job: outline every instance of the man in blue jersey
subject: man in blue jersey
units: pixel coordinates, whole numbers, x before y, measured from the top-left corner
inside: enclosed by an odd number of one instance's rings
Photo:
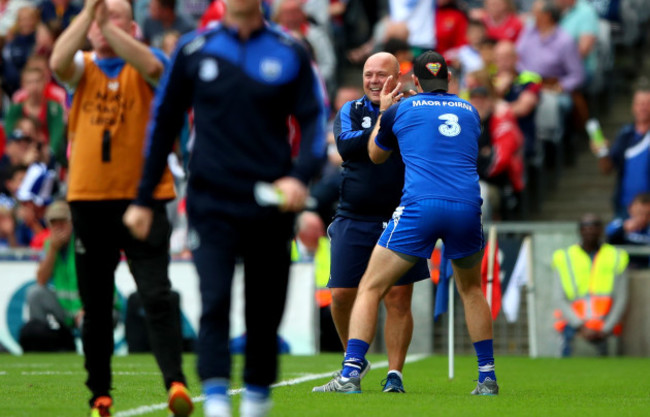
[[[478,139],[480,132],[480,119],[476,110],[467,102],[447,92],[450,78],[446,63],[441,55],[432,51],[428,51],[416,58],[414,65],[414,83],[420,94],[405,98],[393,106],[394,99],[400,96],[400,85],[392,89],[390,76],[382,90],[380,104],[380,116],[370,137],[368,148],[370,159],[376,163],[384,163],[398,147],[405,165],[405,183],[401,202],[374,249],[367,269],[361,281],[351,317],[348,343],[342,371],[336,378],[337,392],[361,392],[360,374],[370,342],[374,337],[379,302],[393,284],[412,267],[419,258],[430,256],[437,240],[442,239],[453,267],[459,292],[464,305],[468,329],[478,357],[479,371],[478,385],[471,393],[478,395],[493,395],[498,393],[493,359],[491,318],[487,302],[481,290],[480,271],[484,242],[481,221],[481,202],[477,171]]]
[[[399,203],[404,182],[404,165],[398,152],[383,165],[374,165],[367,155],[368,141],[379,112],[380,94],[386,80],[390,75],[396,81],[400,73],[398,60],[390,53],[380,52],[369,57],[364,64],[363,75],[364,97],[345,103],[339,112],[334,123],[334,132],[338,150],[343,160],[343,167],[340,199],[336,215],[327,232],[331,240],[331,270],[328,285],[332,294],[332,317],[343,346],[347,346],[349,321],[358,286],[374,247],[392,214]],[[388,291],[384,300],[387,312],[384,335],[388,355],[389,369],[382,391],[404,393],[402,370],[413,330],[413,318],[411,312],[411,302],[414,282],[429,277],[426,261],[422,261]],[[314,388],[313,392],[326,392],[335,390],[337,384],[334,379],[326,384]],[[362,376],[369,370],[369,363],[365,360],[361,372]]]
[[[600,169],[605,175],[617,170],[617,184],[614,197],[614,204],[615,216],[623,218],[628,218],[627,210],[638,193],[650,192],[650,87],[642,85],[635,90],[632,103],[633,122],[625,125],[621,128],[610,149],[605,146],[594,150],[598,152]]]
[[[199,374],[206,398],[204,409],[206,417],[232,416],[228,394],[231,366],[228,344],[231,286],[236,259],[243,260],[245,275],[245,307],[247,335],[244,389],[240,416],[266,416],[271,408],[270,387],[277,377],[277,332],[285,304],[295,212],[304,208],[309,179],[319,171],[325,158],[326,111],[319,83],[314,73],[306,50],[292,38],[268,25],[263,18],[259,0],[229,0],[222,23],[211,29],[191,34],[181,39],[168,70],[161,81],[151,126],[149,153],[135,204],[125,215],[125,222],[136,237],[145,238],[149,231],[151,212],[148,207],[188,108],[193,106],[196,123],[196,138],[189,165],[187,208],[189,224],[189,241],[200,282],[202,309],[197,349]],[[285,197],[279,208],[258,206],[253,195],[256,182],[272,183]],[[292,160],[286,119],[291,115],[298,122],[302,137],[298,157]]]

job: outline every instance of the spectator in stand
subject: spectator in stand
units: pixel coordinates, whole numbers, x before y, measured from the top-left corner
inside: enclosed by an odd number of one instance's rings
[[[390,38],[383,44],[383,51],[395,56],[398,60],[400,69],[398,81],[401,84],[403,92],[416,91],[416,87],[412,80],[413,70],[413,63],[414,55],[411,47],[405,40],[394,38]]]
[[[26,93],[26,98],[23,102],[12,104],[7,111],[5,122],[6,128],[13,132],[16,123],[20,118],[28,117],[38,121],[40,126],[40,133],[44,140],[43,145],[49,145],[60,164],[65,165],[65,130],[64,109],[58,102],[45,98],[45,90],[47,81],[46,76],[39,67],[27,67],[22,71],[21,86]]]
[[[55,36],[51,29],[46,25],[42,23],[37,24],[35,44],[32,54],[36,54],[41,55],[48,56],[51,54],[55,38]]]
[[[481,134],[479,138],[478,172],[479,176],[483,201],[483,215],[485,219],[505,219],[512,218],[519,203],[520,195],[524,188],[523,136],[517,124],[515,116],[507,103],[498,99],[495,94],[487,71],[483,70],[469,74],[467,79],[470,99],[470,103],[475,107],[479,114],[481,121]]]
[[[596,151],[600,157],[599,162],[600,170],[605,174],[610,174],[613,170],[617,170],[618,178],[614,198],[615,216],[623,218],[627,217],[627,209],[637,194],[650,192],[650,160],[649,156],[650,148],[650,86],[641,86],[635,92],[632,103],[633,122],[622,127],[610,149],[606,145]]]
[[[57,102],[66,108],[67,96],[65,89],[60,86],[53,81],[51,71],[49,67],[48,58],[46,55],[36,54],[29,57],[25,65],[26,68],[39,68],[44,75],[46,84],[44,92],[44,96],[46,100],[52,100]],[[14,103],[24,102],[28,96],[27,92],[23,87],[13,94],[11,101]]]
[[[437,8],[435,12],[436,46],[436,50],[444,56],[448,50],[459,48],[467,43],[466,35],[468,23],[468,19],[465,13],[458,7],[457,0],[437,0]]]
[[[28,0],[0,0],[0,38],[6,38],[16,23],[18,11],[22,8],[29,7],[32,2]]]
[[[577,44],[579,54],[583,61],[587,80],[593,75],[597,65],[595,51],[599,30],[599,20],[597,12],[591,4],[584,0],[554,0],[556,6],[560,8],[562,15],[559,23],[561,28],[572,37]]]
[[[170,30],[176,30],[182,35],[195,29],[196,25],[184,15],[177,14],[175,10],[176,4],[176,0],[151,0],[149,4],[149,15],[145,20],[143,26],[143,34],[145,42],[154,47],[159,48],[162,46],[162,40],[164,33]]]
[[[617,217],[608,224],[605,231],[607,242],[611,244],[628,245],[642,245],[650,247],[650,193],[646,192],[637,195],[629,206],[627,218]],[[648,268],[650,265],[650,258],[647,256],[630,256],[630,262],[629,266],[632,268]]]
[[[416,50],[415,55],[419,55],[420,52],[433,48],[435,43],[435,32],[434,28],[435,18],[434,16],[435,6],[434,0],[414,0],[410,1],[396,0],[389,0],[389,17],[391,22],[404,22],[407,26],[409,35],[407,41]]]
[[[16,23],[9,38],[11,39],[4,47],[2,52],[4,81],[3,79],[3,90],[10,96],[20,87],[20,74],[33,50],[36,43],[36,30],[40,21],[38,11],[36,8],[28,6],[18,10]]]
[[[485,66],[480,51],[481,45],[486,38],[486,31],[485,26],[480,20],[470,20],[468,25],[466,34],[467,44],[464,45],[457,49],[449,50],[445,56],[445,59],[454,63],[454,67],[459,70],[461,77],[459,81],[461,92],[461,97],[466,91],[465,75],[483,69]]]
[[[0,173],[0,196],[10,199],[14,202],[16,202],[16,194],[25,176],[28,167],[19,163],[18,165],[8,166]]]
[[[18,247],[18,241],[16,235],[16,222],[14,217],[13,210],[15,203],[12,199],[3,194],[0,194],[0,251],[7,248],[13,248]]]
[[[172,30],[165,33],[162,40],[161,49],[166,56],[170,57],[175,49],[181,34],[177,31]]]
[[[77,4],[71,4],[71,0],[44,0],[39,7],[42,21],[52,32],[55,38],[69,25],[73,18],[80,13],[81,9]]]
[[[310,22],[307,16],[303,10],[303,0],[276,0],[273,4],[272,15],[273,20],[277,23],[284,29],[290,32],[295,32],[303,36],[310,46],[313,53],[313,57],[318,67],[320,74],[331,92],[335,82],[336,58],[333,45],[327,32],[322,28]]]
[[[0,158],[0,172],[7,172],[12,166],[21,165],[28,165],[30,161],[28,161],[28,155],[30,158],[33,151],[32,137],[19,130],[14,130],[8,136],[4,154]]]
[[[519,57],[517,68],[520,72],[527,71],[532,71],[540,75],[543,79],[543,88],[560,93],[571,93],[582,85],[584,78],[584,73],[577,47],[570,36],[558,24],[560,17],[560,10],[549,0],[537,0],[533,6],[533,12],[535,20],[534,26],[529,26],[524,29],[518,40],[516,49]]]
[[[18,221],[16,230],[18,242],[20,246],[28,246],[34,249],[42,249],[46,239],[50,236],[44,218],[46,208],[51,202],[56,180],[56,176],[54,172],[48,169],[44,163],[34,161],[29,166],[22,182],[16,194],[19,205],[17,213],[17,219]]]
[[[516,68],[517,62],[517,53],[514,43],[507,41],[500,41],[496,45],[494,53],[496,72],[493,78],[493,85],[497,96],[508,102],[513,113],[517,118],[518,124],[525,138],[524,154],[527,158],[534,157],[536,148],[535,111],[539,102],[542,80],[540,75],[531,71],[518,72]]]
[[[485,0],[484,9],[475,9],[470,13],[471,17],[483,21],[486,27],[487,33],[487,37],[497,41],[504,40],[508,40],[512,42],[516,41],[523,27],[523,25],[516,13],[516,8],[513,0]]]

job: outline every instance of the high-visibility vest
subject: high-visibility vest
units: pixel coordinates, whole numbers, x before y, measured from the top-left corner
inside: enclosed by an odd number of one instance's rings
[[[572,304],[572,308],[578,317],[584,321],[585,327],[597,331],[602,331],[604,320],[612,306],[612,295],[616,276],[624,273],[629,261],[629,257],[627,253],[608,244],[603,244],[592,261],[589,255],[579,245],[575,244],[566,249],[558,249],[553,256],[553,267],[558,271],[563,289],[568,299]],[[556,311],[557,321],[555,325],[556,330],[563,331],[567,323]],[[617,335],[621,329],[618,325],[614,331]]]
[[[319,238],[317,249],[313,259],[316,284],[316,301],[321,309],[330,305],[332,301],[332,297],[330,289],[327,286],[330,274],[330,241],[325,235]],[[293,262],[301,261],[301,256],[295,238],[292,242],[291,253],[291,258]]]

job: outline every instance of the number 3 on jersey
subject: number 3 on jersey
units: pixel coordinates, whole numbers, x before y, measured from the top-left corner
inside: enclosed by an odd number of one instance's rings
[[[452,137],[456,136],[460,133],[461,129],[460,125],[458,123],[458,116],[450,113],[439,115],[438,119],[444,121],[444,124],[441,124],[438,128],[439,132],[443,135],[448,137]]]

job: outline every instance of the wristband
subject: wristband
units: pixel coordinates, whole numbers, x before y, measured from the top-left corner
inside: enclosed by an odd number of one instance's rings
[[[598,149],[597,154],[598,157],[601,158],[605,157],[609,155],[609,149],[606,147],[602,147]]]

